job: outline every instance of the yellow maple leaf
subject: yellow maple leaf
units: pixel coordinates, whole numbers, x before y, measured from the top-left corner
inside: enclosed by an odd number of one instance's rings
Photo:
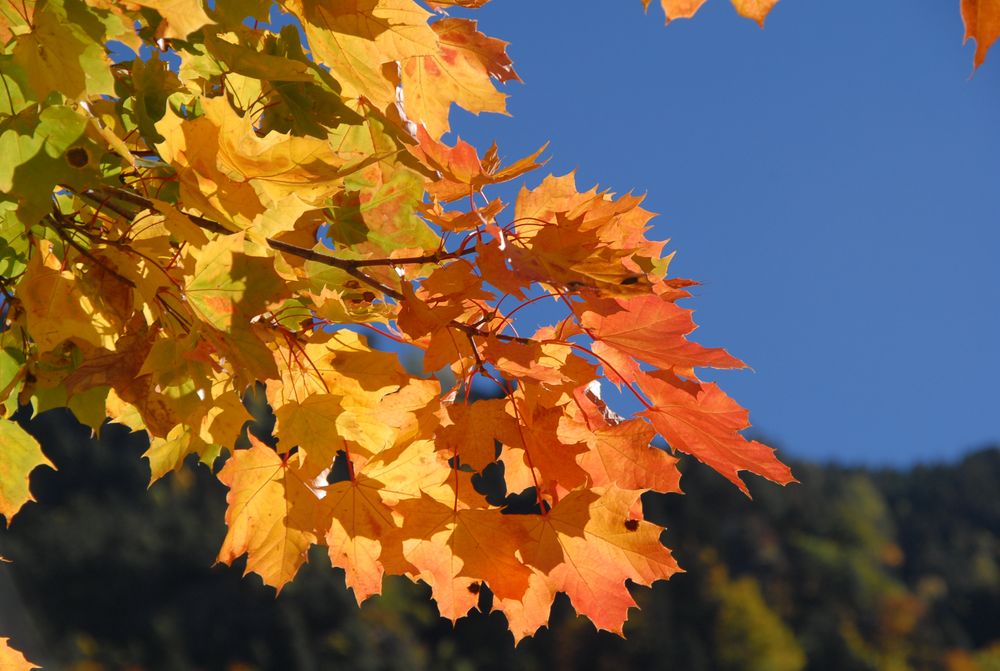
[[[106,341],[98,331],[93,314],[84,307],[85,298],[73,272],[64,268],[62,262],[53,252],[53,244],[47,240],[39,240],[26,269],[24,278],[16,286],[16,295],[25,308],[31,335],[41,352],[54,350],[66,340],[74,339],[99,347]]]
[[[30,671],[41,667],[31,662],[19,651],[13,648],[9,644],[9,638],[4,637],[0,637],[0,671]]]
[[[156,10],[163,18],[156,32],[157,37],[183,39],[192,33],[214,22],[206,13],[201,0],[128,0],[128,4],[138,5]]]
[[[448,117],[450,105],[454,103],[473,113],[488,112],[506,113],[506,95],[497,90],[492,80],[503,82],[519,79],[506,52],[506,43],[477,32],[475,20],[448,18],[436,22],[432,25],[440,46],[431,54],[415,56],[402,62],[401,69],[404,94],[404,107],[409,118],[424,125],[432,138],[438,138],[449,130]]]
[[[29,491],[29,475],[37,467],[43,465],[55,468],[42,452],[39,443],[29,434],[17,424],[7,419],[0,419],[0,495],[0,514],[9,522],[25,503],[34,500]]]
[[[246,571],[258,574],[264,582],[280,591],[295,575],[307,558],[308,549],[322,536],[329,523],[329,512],[312,483],[304,480],[294,460],[285,461],[272,449],[252,436],[250,449],[234,451],[218,475],[220,481],[228,487],[226,519],[228,530],[218,557],[219,561],[230,564],[243,553],[247,555]]]
[[[311,0],[290,0],[283,5],[302,21],[309,44],[317,60],[330,68],[332,74],[342,85],[345,98],[364,96],[381,109],[395,100],[395,82],[383,72],[383,65],[414,56],[436,53],[436,37],[427,24],[429,13],[411,0],[344,0],[334,3]]]
[[[338,482],[328,487],[327,494],[332,512],[332,523],[325,536],[332,565],[345,570],[346,585],[352,589],[359,605],[369,597],[381,593],[382,581],[385,569],[380,559],[382,551],[382,541],[392,529],[397,527],[390,508],[383,502],[381,495],[382,483],[362,476],[353,480]]]

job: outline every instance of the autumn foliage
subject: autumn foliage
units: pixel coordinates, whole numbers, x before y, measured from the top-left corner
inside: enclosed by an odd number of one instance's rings
[[[961,17],[965,26],[965,40],[973,39],[976,43],[976,51],[974,57],[974,67],[978,68],[983,63],[990,48],[1000,36],[1000,0],[960,0]],[[730,0],[732,5],[740,15],[753,20],[763,27],[766,17],[780,0]],[[675,19],[693,17],[708,0],[658,0],[665,14],[667,23]],[[653,0],[641,0],[646,10]]]
[[[642,492],[680,492],[676,452],[692,455],[744,490],[743,470],[785,485],[794,478],[769,447],[743,437],[748,413],[696,369],[744,367],[726,351],[693,343],[691,310],[679,304],[694,282],[670,276],[663,243],[646,238],[650,217],[639,197],[579,188],[572,174],[547,177],[506,204],[491,189],[541,167],[540,152],[507,162],[496,145],[481,153],[462,140],[445,141],[452,103],[472,112],[506,112],[501,84],[518,78],[502,42],[482,33],[474,20],[446,16],[448,7],[475,8],[486,0],[437,0],[422,7],[412,0],[250,2],[53,0],[0,5],[0,279],[5,319],[0,338],[0,396],[8,417],[23,403],[38,412],[65,405],[97,432],[107,419],[150,434],[147,457],[154,482],[196,454],[229,489],[222,563],[246,556],[246,568],[278,590],[294,577],[313,545],[323,545],[360,602],[380,592],[385,574],[428,582],[442,616],[455,620],[476,607],[486,586],[517,640],[545,625],[554,596],[561,591],[599,628],[619,632],[633,603],[626,583],[649,585],[678,571],[657,526],[642,519]],[[0,419],[0,512],[9,521],[30,498],[28,474],[48,462],[36,441],[15,422]],[[249,419],[243,396],[260,384],[277,421],[272,438],[235,449]],[[997,34],[997,3],[962,1],[978,64]],[[483,494],[476,475],[488,468],[502,472],[507,494],[530,493],[534,511],[517,515]],[[633,397],[644,410],[622,418],[601,400],[602,379]],[[405,369],[396,351],[375,350],[366,333],[422,353],[422,372]],[[733,1],[740,13],[761,23],[774,2]],[[702,3],[662,0],[668,19],[692,16]],[[522,306],[543,306],[548,322],[525,333]],[[497,398],[471,401],[473,382],[492,387]],[[335,463],[346,466],[346,478],[329,477]],[[650,445],[659,433],[671,452]]]

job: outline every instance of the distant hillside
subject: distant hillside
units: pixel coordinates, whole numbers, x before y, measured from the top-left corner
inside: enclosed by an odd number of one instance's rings
[[[399,580],[360,610],[320,552],[278,599],[255,578],[242,579],[240,567],[211,566],[223,535],[224,492],[205,467],[183,472],[147,491],[142,439],[110,426],[96,442],[68,416],[48,412],[31,425],[60,471],[40,471],[33,484],[39,503],[28,505],[7,531],[0,531],[0,554],[14,561],[0,570],[0,630],[50,669],[620,669],[808,671],[900,670],[997,671],[1000,662],[1000,449],[978,451],[955,464],[891,471],[796,464],[800,484],[783,488],[755,481],[752,502],[706,468],[689,463],[683,481],[688,496],[646,496],[647,516],[669,527],[665,537],[688,572],[652,589],[634,589],[642,608],[626,626],[627,641],[596,631],[560,600],[551,627],[514,649],[499,615],[477,615],[452,626],[438,618],[424,588]]]

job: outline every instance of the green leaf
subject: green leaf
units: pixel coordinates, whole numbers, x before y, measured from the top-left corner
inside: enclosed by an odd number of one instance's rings
[[[11,278],[19,275],[26,269],[28,248],[28,239],[25,233],[25,227],[17,218],[16,214],[17,202],[0,198],[0,277]]]
[[[301,64],[310,75],[306,80],[269,79],[265,94],[265,106],[259,122],[262,134],[272,131],[326,138],[329,130],[338,126],[353,127],[361,123],[361,117],[343,102],[340,85],[327,71],[319,67],[303,52],[298,31],[292,26],[285,26],[278,36],[267,35],[262,47],[263,51],[285,62]]]
[[[120,79],[117,87],[124,119],[132,122],[149,145],[161,142],[165,139],[156,131],[155,123],[164,117],[166,110],[169,96],[184,89],[177,75],[169,71],[166,63],[160,59],[158,52],[154,51],[149,59],[136,58],[128,67],[129,76]]]
[[[14,49],[14,59],[27,75],[39,100],[56,91],[69,99],[80,100],[88,96],[114,95],[114,83],[104,45],[107,38],[107,31],[102,19],[80,0],[50,0],[36,9],[32,21],[32,30],[17,37],[17,43]]]
[[[0,164],[0,192],[17,194],[19,201],[17,217],[24,225],[33,225],[52,209],[52,190],[61,183],[76,188],[85,188],[100,180],[99,157],[104,153],[100,146],[85,136],[87,119],[67,106],[51,106],[38,113],[36,109],[28,109],[0,123],[0,154],[4,159]]]
[[[67,406],[73,413],[77,420],[95,431],[99,431],[101,427],[107,418],[106,411],[106,401],[111,387],[102,385],[90,388],[85,391],[75,393],[68,398]]]
[[[0,54],[0,118],[8,115],[14,115],[33,104],[31,89],[26,74],[21,66],[16,63],[13,56],[8,54]]]
[[[0,402],[4,402],[13,390],[14,385],[20,374],[25,362],[25,358],[21,349],[15,346],[12,329],[0,332]]]
[[[246,76],[269,81],[296,81],[313,82],[314,78],[307,63],[261,52],[251,45],[245,34],[243,41],[234,33],[207,35],[204,43],[212,54],[227,65],[230,71]]]

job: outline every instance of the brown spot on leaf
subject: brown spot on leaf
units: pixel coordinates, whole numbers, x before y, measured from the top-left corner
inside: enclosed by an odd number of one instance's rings
[[[84,147],[73,147],[66,152],[66,159],[70,166],[77,168],[82,168],[88,165],[90,158],[89,152]]]

